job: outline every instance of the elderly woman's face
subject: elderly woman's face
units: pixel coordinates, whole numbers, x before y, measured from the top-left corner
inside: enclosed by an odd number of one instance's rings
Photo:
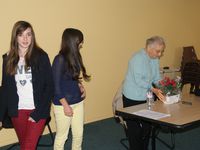
[[[156,44],[156,43],[152,45],[151,45],[148,47],[149,51],[149,56],[154,59],[157,58],[161,57],[163,52],[164,52],[164,47],[165,49],[164,45]]]

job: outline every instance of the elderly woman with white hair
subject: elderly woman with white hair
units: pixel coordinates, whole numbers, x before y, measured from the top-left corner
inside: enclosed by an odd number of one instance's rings
[[[164,51],[165,47],[165,43],[163,38],[158,36],[154,36],[146,40],[146,44],[145,48],[142,49],[135,53],[129,61],[128,69],[126,75],[123,86],[123,103],[124,107],[126,107],[141,104],[146,102],[146,96],[148,91],[150,90],[159,98],[157,99],[163,100],[164,98],[162,91],[158,89],[153,87],[153,84],[155,84],[160,80],[159,63],[159,59]],[[130,150],[146,150],[148,149],[149,137],[151,129],[149,128],[151,128],[150,124],[147,123],[142,121],[132,120],[125,120],[127,121],[128,133],[129,140]]]

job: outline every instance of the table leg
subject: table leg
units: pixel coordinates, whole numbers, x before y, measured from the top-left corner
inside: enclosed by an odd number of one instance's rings
[[[175,133],[174,134],[173,130],[169,129],[170,131],[171,139],[171,143],[168,143],[158,137],[158,135],[160,131],[160,127],[155,125],[152,125],[151,133],[151,137],[152,141],[151,140],[152,144],[151,142],[152,146],[152,150],[156,150],[156,139],[158,140],[168,148],[171,150],[174,150],[175,148],[175,135],[174,137]]]
[[[168,149],[173,150],[175,149],[175,134],[171,129],[170,131],[171,139],[171,143],[168,143],[157,136],[157,132],[156,135],[156,139],[158,140],[168,148]]]
[[[151,143],[152,141],[151,145],[152,143],[152,150],[156,150],[156,129],[157,131],[156,126],[152,126],[152,138]]]

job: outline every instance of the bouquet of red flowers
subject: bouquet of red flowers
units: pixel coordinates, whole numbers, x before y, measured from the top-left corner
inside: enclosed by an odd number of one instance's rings
[[[165,77],[161,80],[160,80],[158,84],[158,88],[161,89],[164,95],[174,95],[179,94],[179,93],[181,89],[181,78],[177,76],[175,79],[170,79],[169,77]]]

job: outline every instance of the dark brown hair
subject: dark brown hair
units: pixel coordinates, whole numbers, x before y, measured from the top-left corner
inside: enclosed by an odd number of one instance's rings
[[[72,74],[73,79],[77,80],[80,79],[80,75],[82,71],[83,80],[84,79],[85,81],[89,81],[91,76],[87,75],[85,67],[83,63],[81,54],[80,53],[80,47],[79,47],[82,42],[83,44],[83,34],[80,30],[72,28],[68,28],[66,29],[65,29],[62,36],[61,49],[59,52],[59,54],[63,55],[65,59],[67,68]]]
[[[8,53],[6,68],[6,73],[11,74],[9,75],[14,75],[16,72],[17,66],[19,59],[18,45],[17,38],[18,35],[23,33],[27,28],[30,28],[32,33],[32,38],[31,43],[25,56],[25,69],[31,65],[31,59],[35,59],[33,57],[34,53],[38,50],[41,50],[39,46],[36,43],[35,34],[31,25],[31,24],[25,21],[19,21],[15,23],[13,27],[12,32],[10,46],[9,55]]]

